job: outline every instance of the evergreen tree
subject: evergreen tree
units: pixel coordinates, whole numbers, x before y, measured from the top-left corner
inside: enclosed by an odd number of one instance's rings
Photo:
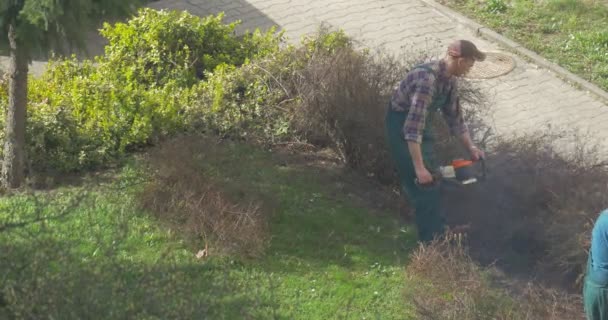
[[[45,54],[50,50],[64,51],[66,45],[70,48],[85,49],[85,33],[96,25],[99,21],[128,14],[140,0],[0,0],[0,31],[4,36],[0,36],[0,48],[10,56],[9,79],[9,101],[6,116],[4,155],[1,176],[3,186],[7,188],[15,188],[20,187],[24,179],[26,111],[27,101],[27,82],[28,66],[34,55]]]

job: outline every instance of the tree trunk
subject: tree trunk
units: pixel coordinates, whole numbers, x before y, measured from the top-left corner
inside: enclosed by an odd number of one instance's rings
[[[11,23],[8,35],[10,46],[9,90],[9,102],[6,117],[4,154],[3,152],[2,181],[3,186],[7,188],[17,188],[22,185],[24,178],[25,148],[26,110],[27,100],[27,88],[28,60],[27,53],[22,46],[18,44],[15,27]]]

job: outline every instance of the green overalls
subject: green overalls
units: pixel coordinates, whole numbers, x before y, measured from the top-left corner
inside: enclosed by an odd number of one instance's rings
[[[608,273],[605,271],[601,271],[593,270],[591,262],[592,260],[592,253],[590,252],[588,257],[587,268],[583,289],[584,307],[588,320],[608,320]]]
[[[415,209],[415,219],[418,231],[418,236],[421,241],[426,242],[432,241],[434,237],[442,234],[444,230],[444,218],[441,213],[440,192],[439,187],[420,187],[415,183],[416,177],[413,161],[409,152],[408,145],[403,134],[403,127],[407,116],[407,112],[392,111],[390,104],[386,116],[386,131],[390,153],[397,169],[402,191],[408,198]],[[449,96],[441,94],[435,90],[431,104],[427,110],[422,138],[421,151],[425,167],[432,173],[437,167],[434,149],[434,136],[432,132],[432,119],[449,101]],[[435,74],[434,70],[426,66],[420,66],[415,68],[422,68]]]

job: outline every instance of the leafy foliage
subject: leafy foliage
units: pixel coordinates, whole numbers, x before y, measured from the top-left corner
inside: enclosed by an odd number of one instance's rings
[[[233,35],[237,22],[226,24],[222,23],[223,14],[201,18],[185,12],[171,11],[159,11],[151,9],[142,9],[137,16],[125,23],[119,23],[113,26],[106,23],[101,32],[109,41],[103,61],[103,66],[116,71],[115,75],[129,82],[135,82],[149,86],[161,86],[174,79],[181,86],[191,86],[199,80],[205,78],[205,73],[212,71],[220,64],[241,65],[247,58],[255,56],[258,52],[253,47],[259,44],[258,37],[263,37],[258,31],[255,36],[246,35],[247,42]],[[275,38],[269,32],[266,38],[272,44]]]
[[[141,2],[140,0],[67,0],[62,1],[44,0],[9,0],[0,2],[0,31],[4,35],[8,35],[9,25],[16,27],[19,45],[24,46],[28,52],[36,54],[46,54],[49,49],[66,50],[66,45],[84,47],[84,31],[91,30],[99,20],[127,14],[135,6]],[[8,48],[8,37],[0,37],[0,48]]]
[[[210,74],[217,68],[217,75],[255,58],[277,52],[283,36],[272,30],[265,32],[256,31],[239,37],[233,34],[234,24],[223,24],[221,15],[202,18],[186,13],[145,10],[127,23],[120,23],[113,26],[106,24],[103,30],[109,41],[105,54],[94,61],[79,61],[74,57],[67,59],[52,59],[43,77],[30,79],[29,100],[29,119],[27,135],[30,168],[36,172],[46,171],[65,172],[92,168],[121,158],[127,151],[153,143],[163,136],[186,130],[199,123],[205,113],[218,113],[216,109],[192,107],[210,87],[218,88],[216,83],[205,84],[199,81],[206,74]],[[5,109],[8,104],[6,82],[0,88],[0,106]]]

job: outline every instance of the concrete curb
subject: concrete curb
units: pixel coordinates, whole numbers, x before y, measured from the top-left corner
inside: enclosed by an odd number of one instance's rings
[[[608,103],[608,93],[594,84],[578,76],[535,53],[525,48],[521,45],[480,24],[447,7],[432,0],[420,0],[429,6],[433,8],[442,14],[470,29],[472,29],[477,35],[497,43],[510,50],[520,55],[537,65],[547,69],[553,72],[581,89],[593,94],[605,103]]]

